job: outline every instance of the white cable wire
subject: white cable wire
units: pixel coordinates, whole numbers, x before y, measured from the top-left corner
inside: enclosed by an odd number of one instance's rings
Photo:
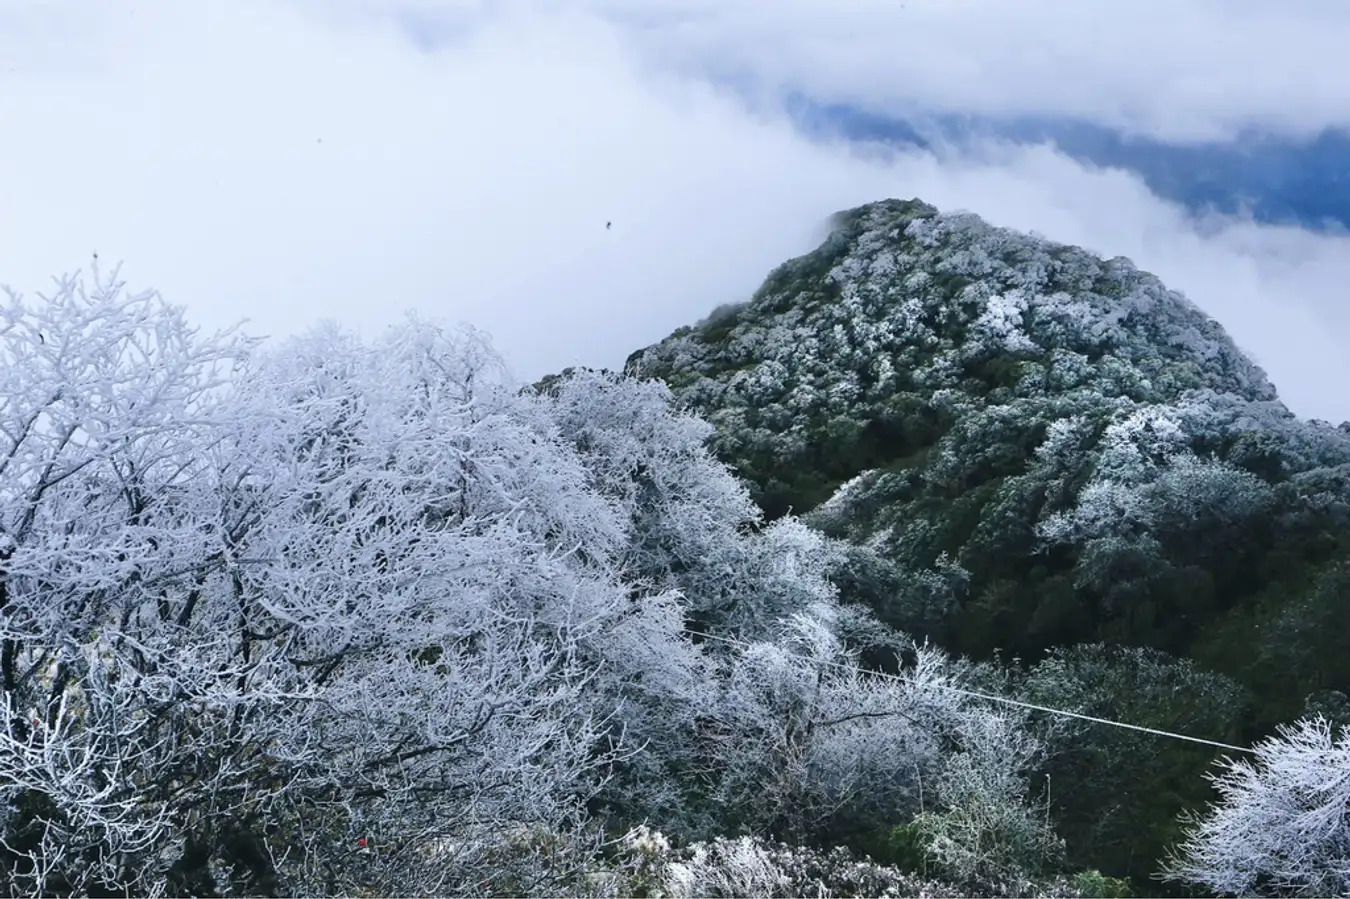
[[[1242,753],[1255,754],[1255,749],[1162,730],[1024,702],[996,695],[967,690],[947,684],[939,684],[938,687],[962,695],[983,700],[1061,716],[1210,746]],[[723,643],[745,649],[753,648],[751,644],[742,641],[699,632],[698,636],[704,639]],[[846,664],[835,662],[816,662],[803,655],[787,653],[796,658],[816,664],[848,671],[855,670]],[[904,681],[901,677],[881,672],[867,672],[869,676],[896,681]]]

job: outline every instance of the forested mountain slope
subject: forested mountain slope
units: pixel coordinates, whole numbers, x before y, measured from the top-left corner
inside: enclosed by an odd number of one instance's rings
[[[1122,257],[1104,261],[1083,250],[990,225],[971,214],[945,214],[917,200],[888,200],[841,213],[820,249],[778,267],[746,305],[721,308],[708,319],[630,357],[627,371],[668,382],[679,402],[714,425],[716,454],[751,483],[754,496],[771,517],[791,511],[852,547],[838,575],[844,598],[868,603],[891,625],[979,659],[1022,660],[1015,670],[1078,671],[1074,689],[1062,690],[1033,675],[1027,690],[1098,713],[1225,739],[1251,738],[1311,708],[1342,720],[1350,681],[1350,602],[1350,426],[1302,421],[1282,406],[1265,374],[1195,305]],[[1177,767],[1121,772],[1115,790],[1137,775],[1155,811],[1137,810],[1137,824],[1206,795],[1182,786],[1199,761],[1167,749]],[[1150,837],[1138,830],[1094,836],[1093,860],[1108,865],[1142,849]],[[1060,809],[1069,821],[1107,828],[1103,808]],[[1122,745],[1083,750],[1127,760],[1141,757]]]

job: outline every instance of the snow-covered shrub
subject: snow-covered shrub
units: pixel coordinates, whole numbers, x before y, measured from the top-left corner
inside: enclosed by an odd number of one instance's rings
[[[1254,746],[1254,758],[1225,759],[1212,779],[1220,798],[1204,814],[1187,816],[1188,832],[1166,872],[1169,879],[1200,885],[1221,894],[1279,896],[1341,896],[1350,894],[1350,731],[1343,729],[1337,734],[1324,718],[1303,719]]]
[[[1062,858],[1063,843],[1053,830],[1046,809],[1034,806],[1028,776],[1044,750],[1028,732],[1025,717],[992,712],[964,717],[958,730],[959,751],[946,759],[931,799],[933,810],[922,812],[914,822],[924,847],[941,871],[960,883],[985,885],[1031,877],[1053,867]]]

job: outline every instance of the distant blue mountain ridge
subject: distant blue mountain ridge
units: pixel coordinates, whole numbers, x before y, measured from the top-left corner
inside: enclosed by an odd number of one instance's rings
[[[1096,166],[1121,168],[1137,173],[1155,194],[1181,204],[1196,215],[1211,211],[1229,214],[1245,211],[1262,223],[1293,224],[1312,230],[1337,232],[1350,229],[1350,132],[1327,129],[1311,140],[1297,141],[1254,133],[1244,134],[1234,141],[1180,145],[1123,135],[1111,129],[1078,120],[1050,117],[995,118],[943,115],[909,119],[882,117],[845,105],[818,103],[795,96],[787,106],[798,126],[809,133],[940,151],[990,138],[1022,143],[1050,143],[1075,160]]]

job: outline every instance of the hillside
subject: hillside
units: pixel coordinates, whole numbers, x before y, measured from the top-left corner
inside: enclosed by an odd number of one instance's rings
[[[845,598],[871,605],[887,623],[974,658],[1076,666],[1107,664],[1125,687],[1073,700],[1091,711],[1222,739],[1251,738],[1312,708],[1344,719],[1350,664],[1341,647],[1350,611],[1350,427],[1300,420],[1284,407],[1266,376],[1205,312],[1124,258],[1101,260],[1086,251],[989,225],[974,215],[942,213],[921,201],[887,200],[836,215],[834,232],[816,251],[781,265],[746,305],[725,308],[628,359],[629,373],[666,381],[680,403],[715,425],[714,451],[745,478],[769,517],[792,512],[851,545],[849,561],[837,574]],[[1140,652],[1231,684],[1229,708],[1173,684],[1144,688]],[[1170,808],[1205,798],[1205,789],[1173,792],[1158,772],[1142,789]],[[1090,859],[1111,870],[1113,857],[1100,836]],[[1177,775],[1204,767],[1198,758],[1178,761]],[[1101,809],[1060,810],[1091,822]],[[1141,815],[1163,821],[1162,808]]]

